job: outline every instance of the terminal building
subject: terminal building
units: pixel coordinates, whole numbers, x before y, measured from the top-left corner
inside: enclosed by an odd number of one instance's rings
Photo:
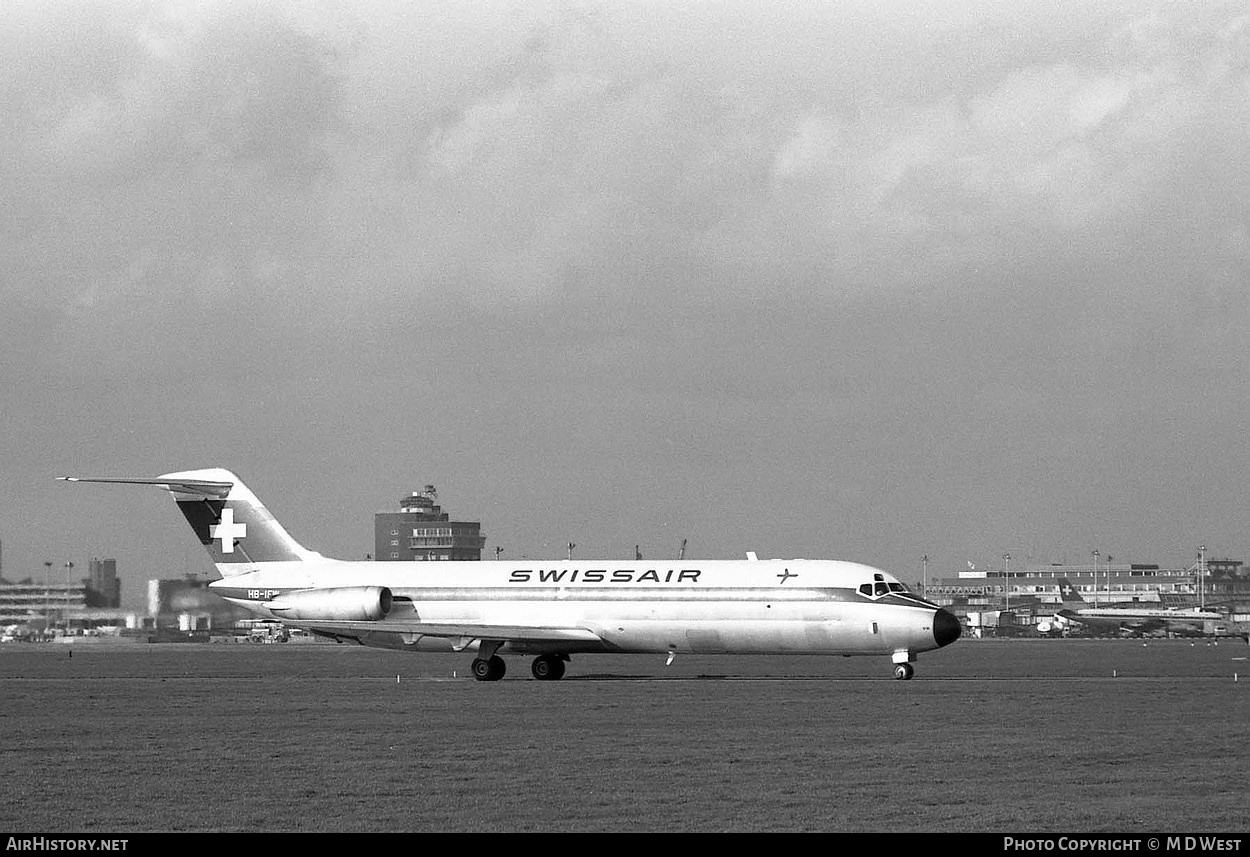
[[[401,500],[399,512],[383,512],[375,514],[375,561],[480,561],[485,538],[481,533],[481,522],[450,520],[450,515],[438,505],[436,489],[433,485],[426,485],[423,492],[413,492]]]
[[[76,637],[108,631],[142,632],[169,629],[204,632],[229,627],[250,613],[229,603],[207,588],[207,583],[192,578],[148,581],[147,613],[121,607],[121,582],[117,574],[117,560],[93,558],[87,563],[87,576],[81,576],[81,567],[72,562],[62,564],[44,563],[43,574],[14,582],[0,578],[0,629],[3,639],[44,640],[55,637]]]
[[[32,623],[42,628],[64,627],[74,617],[81,615],[87,606],[87,589],[83,582],[35,582],[28,578],[18,582],[0,581],[0,626]]]
[[[95,559],[89,560],[87,577],[76,576],[75,564],[71,561],[56,567],[52,562],[45,562],[41,581],[30,576],[14,583],[0,577],[0,626],[24,625],[32,622],[43,629],[65,627],[101,617],[97,610],[120,608],[121,591],[115,559]]]
[[[1250,581],[1242,561],[1222,559],[1205,561],[1183,569],[1166,569],[1154,564],[1107,563],[1027,565],[1021,568],[990,569],[961,571],[954,577],[939,578],[925,590],[930,599],[951,599],[972,598],[998,600],[1033,599],[1045,604],[1058,604],[1064,601],[1059,583],[1066,579],[1090,606],[1131,602],[1169,606],[1198,604],[1208,597],[1231,596],[1239,589],[1235,584],[1238,580]]]
[[[1061,590],[1065,580],[1088,608],[1135,605],[1149,609],[1178,609],[1201,608],[1224,613],[1232,624],[1243,626],[1250,623],[1250,570],[1242,561],[1230,559],[1200,560],[1188,568],[1168,569],[1152,564],[1101,562],[1095,553],[1088,564],[1031,564],[1012,569],[1006,557],[1003,568],[979,570],[971,566],[951,577],[938,577],[924,589],[926,597],[965,618],[1002,613],[1003,619],[1021,630],[1042,624],[1075,597],[1065,598]]]

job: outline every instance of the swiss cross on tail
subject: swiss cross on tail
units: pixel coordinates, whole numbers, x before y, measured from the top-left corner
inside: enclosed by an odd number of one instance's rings
[[[236,538],[240,539],[246,536],[247,525],[243,523],[235,523],[234,518],[234,510],[228,507],[222,510],[220,523],[209,526],[210,537],[214,539],[221,539],[222,543],[221,548],[223,553],[233,553]]]

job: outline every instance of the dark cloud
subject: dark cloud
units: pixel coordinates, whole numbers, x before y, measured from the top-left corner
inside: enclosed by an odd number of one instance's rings
[[[965,553],[1087,556],[1091,544],[1166,562],[1197,537],[1237,554],[1244,532],[1228,515],[1243,453],[1229,429],[1247,406],[1239,347],[1247,321],[1248,19],[1226,4],[1063,3],[1031,11],[993,1],[940,9],[888,4],[711,7],[485,4],[463,9],[384,3],[305,6],[238,2],[202,7],[174,3],[18,4],[4,31],[0,152],[0,235],[11,252],[2,273],[5,419],[25,506],[0,516],[7,559],[52,548],[67,501],[43,487],[52,471],[236,466],[290,497],[291,528],[331,554],[366,551],[370,509],[431,480],[518,554],[575,540],[607,550],[689,536],[705,556],[741,552],[831,554],[902,566],[923,552],[963,564]],[[84,533],[77,551],[107,553],[102,529]]]

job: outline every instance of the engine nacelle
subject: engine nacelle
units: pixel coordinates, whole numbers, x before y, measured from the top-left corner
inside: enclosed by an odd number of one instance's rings
[[[392,594],[389,588],[376,586],[302,590],[288,593],[264,605],[266,609],[282,619],[313,621],[376,621],[388,616],[392,605]]]

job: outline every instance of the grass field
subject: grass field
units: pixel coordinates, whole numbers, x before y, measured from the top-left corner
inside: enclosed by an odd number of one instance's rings
[[[894,681],[884,658],[679,658],[668,668],[661,657],[578,657],[562,682],[531,681],[526,658],[511,658],[504,681],[480,684],[467,677],[469,655],[419,655],[323,644],[254,645],[0,646],[0,830],[51,833],[174,831],[685,831],[1244,832],[1250,830],[1250,647],[1242,641],[1011,641],[964,641],[920,659],[912,682]]]

